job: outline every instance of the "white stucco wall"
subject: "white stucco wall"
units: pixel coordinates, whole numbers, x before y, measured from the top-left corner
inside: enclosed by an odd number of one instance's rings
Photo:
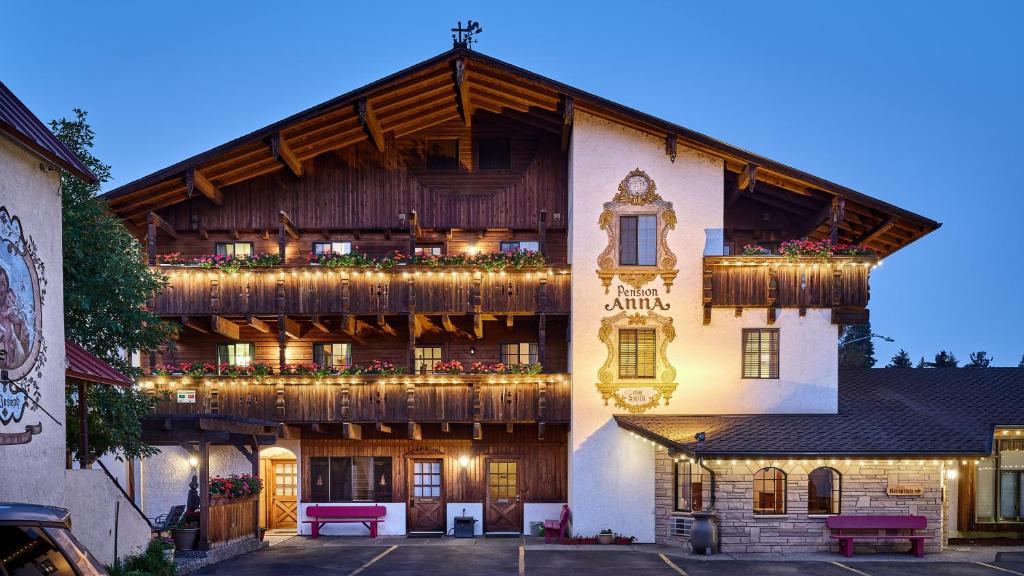
[[[186,504],[189,490],[189,483],[194,472],[189,463],[189,454],[182,448],[174,446],[160,447],[160,453],[142,461],[141,468],[141,495],[139,495],[140,506],[146,515],[151,518],[164,514],[173,506]],[[210,477],[251,473],[252,468],[251,464],[242,453],[232,446],[210,446]]]
[[[476,519],[474,526],[474,535],[483,535],[483,504],[479,502],[469,503],[446,503],[446,531],[449,532],[455,527],[455,517],[460,516],[470,516]]]
[[[65,416],[64,383],[65,359],[63,308],[61,220],[61,201],[58,194],[59,172],[39,170],[40,160],[0,134],[0,204],[21,221],[25,237],[35,241],[38,257],[45,266],[45,293],[42,308],[42,332],[45,348],[38,356],[34,373],[41,389],[41,406],[52,418],[39,409],[27,410],[19,423],[0,424],[0,433],[24,432],[26,425],[42,424],[42,432],[32,438],[30,443],[18,445],[0,445],[0,459],[7,465],[0,467],[0,500],[61,506],[64,502],[65,432],[64,425]]]
[[[563,503],[524,503],[523,510],[523,534],[530,535],[530,522],[543,522],[547,520],[559,520]]]
[[[654,180],[661,198],[672,203],[678,222],[666,240],[678,259],[679,273],[669,293],[660,278],[648,284],[671,309],[655,312],[672,317],[676,338],[668,347],[669,360],[676,370],[678,386],[669,404],[647,411],[653,414],[677,414],[834,412],[837,406],[836,327],[830,323],[829,311],[809,310],[803,318],[795,311],[783,310],[774,326],[780,329],[780,380],[741,380],[741,330],[745,327],[768,327],[765,310],[748,309],[737,319],[732,309],[714,311],[710,326],[703,325],[702,298],[702,271],[708,231],[723,228],[723,161],[680,147],[674,163],[669,160],[663,140],[577,112],[570,154],[570,258],[573,266],[571,368],[573,385],[569,483],[575,533],[589,535],[607,527],[645,542],[654,542],[654,461],[652,445],[634,439],[617,427],[612,416],[625,410],[605,404],[596,388],[598,370],[607,358],[607,349],[597,337],[602,317],[614,315],[603,307],[614,300],[618,283],[614,280],[607,295],[596,273],[598,256],[608,243],[606,233],[597,226],[603,204],[614,197],[619,183],[632,169],[640,168]]]
[[[308,503],[300,503],[300,522],[307,521],[306,509],[310,506],[322,505],[339,506],[364,506],[378,505],[386,507],[386,514],[383,522],[378,524],[378,536],[406,536],[406,506],[404,502],[373,503],[369,502],[351,502],[349,503],[332,503],[328,504]],[[349,523],[326,524],[320,531],[320,535],[341,536],[369,536],[369,530],[361,524]],[[299,523],[299,534],[306,535],[311,535],[311,525],[307,523]]]
[[[150,527],[146,520],[102,470],[96,469],[65,470],[65,485],[64,506],[71,511],[72,531],[76,537],[102,564],[113,564],[115,553],[115,529],[117,534],[116,553],[121,557],[138,552],[145,548],[150,539]]]

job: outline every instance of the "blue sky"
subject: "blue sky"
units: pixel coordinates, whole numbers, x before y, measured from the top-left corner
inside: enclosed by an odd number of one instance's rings
[[[876,343],[882,361],[902,346],[916,359],[947,348],[965,361],[970,351],[987,350],[999,365],[1015,365],[1024,352],[1022,290],[1024,251],[1013,247],[1024,224],[1024,173],[1020,168],[1024,130],[1024,49],[1018,41],[1024,2],[631,2],[627,3],[511,2],[501,3],[127,2],[83,3],[10,0],[4,3],[0,78],[44,121],[68,113],[73,106],[85,108],[97,133],[96,154],[114,167],[110,189],[450,48],[449,28],[458,19],[476,18],[485,25],[477,50],[689,127],[944,222],[942,229],[891,257],[873,274],[871,306],[874,330],[897,341]]]

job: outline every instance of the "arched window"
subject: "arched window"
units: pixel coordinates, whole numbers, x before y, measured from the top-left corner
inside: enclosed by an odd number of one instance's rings
[[[755,472],[753,479],[753,514],[786,514],[786,474],[779,468],[767,467]]]
[[[837,470],[827,467],[820,467],[810,472],[808,479],[808,514],[839,514],[841,502],[841,475]]]

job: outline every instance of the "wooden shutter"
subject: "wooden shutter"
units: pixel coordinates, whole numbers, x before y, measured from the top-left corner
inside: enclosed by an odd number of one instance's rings
[[[619,374],[620,378],[632,378],[636,377],[637,371],[637,330],[619,330]]]
[[[330,502],[330,479],[329,458],[323,457],[310,458],[310,502]]]
[[[335,502],[352,501],[351,466],[351,458],[341,457],[339,458],[330,458],[330,501]]]
[[[656,334],[654,329],[645,329],[643,330],[637,330],[637,349],[636,376],[640,378],[654,378],[656,370]]]
[[[373,500],[376,502],[392,502],[393,494],[392,459],[388,457],[373,457]]]
[[[754,379],[758,378],[769,379],[779,379],[779,329],[743,329],[742,377]]]
[[[767,343],[768,355],[767,353],[768,361],[767,374],[766,378],[775,379],[779,378],[779,329],[769,329],[762,332],[762,347]]]
[[[636,216],[621,216],[619,222],[619,226],[620,244],[619,265],[623,266],[638,265],[638,258],[637,229],[638,225]]]

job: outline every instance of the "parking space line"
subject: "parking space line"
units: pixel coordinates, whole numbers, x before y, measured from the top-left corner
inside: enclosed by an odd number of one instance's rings
[[[359,574],[365,570],[370,566],[394,550],[399,546],[393,545],[386,550],[373,558],[354,571],[349,574],[349,576],[355,576]]]
[[[831,561],[832,564],[850,571],[863,576],[870,576],[870,575],[860,570],[851,567],[842,563],[835,561]]]
[[[1012,574],[1019,576],[1024,576],[1024,573],[1004,568],[986,563],[982,562],[974,562],[977,564],[1000,571]]]
[[[681,576],[689,576],[687,572],[686,572],[670,560],[665,554],[659,553],[660,558],[671,568]]]
[[[518,563],[518,572],[519,576],[525,576],[525,547],[522,545],[519,546]]]

